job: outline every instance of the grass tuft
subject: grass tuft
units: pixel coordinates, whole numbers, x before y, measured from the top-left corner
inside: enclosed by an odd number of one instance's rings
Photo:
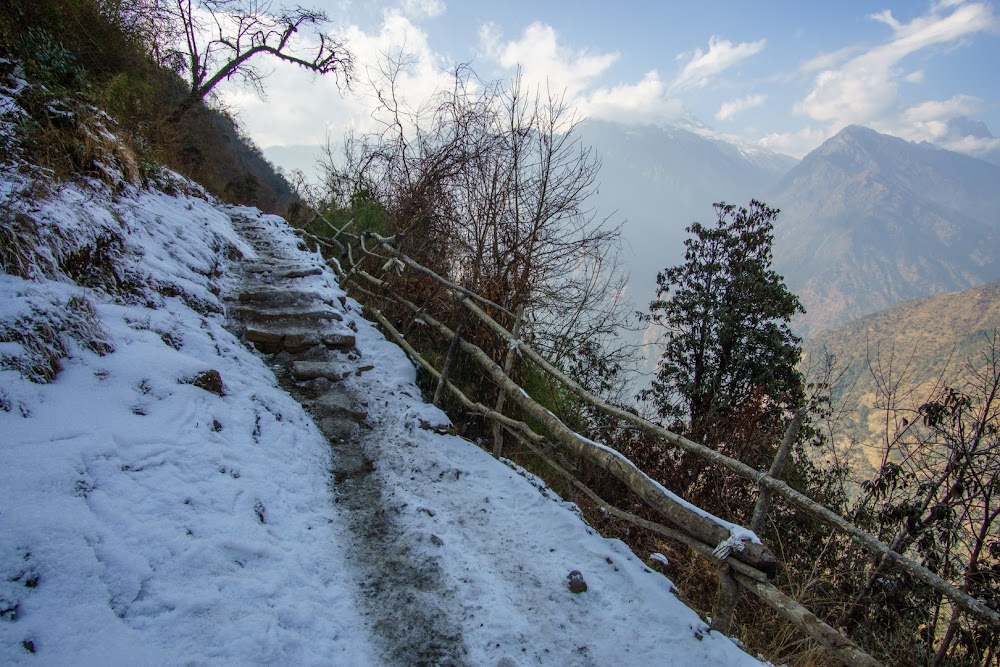
[[[30,310],[13,321],[0,323],[0,345],[0,361],[0,368],[14,370],[30,381],[43,384],[53,381],[63,367],[63,360],[71,355],[74,344],[102,356],[112,352],[114,348],[100,322],[99,315],[91,302],[84,296],[73,296],[65,302],[44,302],[39,299],[32,299]]]

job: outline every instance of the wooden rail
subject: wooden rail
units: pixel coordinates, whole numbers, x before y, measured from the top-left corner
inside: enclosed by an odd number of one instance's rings
[[[768,582],[777,564],[773,553],[756,539],[742,542],[744,549],[723,561],[713,554],[713,546],[735,537],[750,538],[753,534],[689,505],[647,475],[617,451],[577,434],[529,395],[509,377],[510,363],[501,368],[490,356],[391,288],[391,284],[362,269],[359,262],[369,256],[385,263],[392,259],[426,276],[452,292],[461,308],[505,341],[523,357],[590,406],[761,486],[763,512],[769,496],[776,496],[850,537],[853,541],[941,593],[961,609],[1000,628],[1000,614],[825,507],[779,480],[780,466],[777,461],[770,472],[761,471],[603,401],[558,370],[529,345],[501,325],[477,304],[488,305],[515,319],[508,310],[448,280],[402,253],[394,244],[395,239],[372,234],[361,237],[336,228],[324,221],[348,242],[337,241],[338,251],[349,261],[347,266],[334,265],[343,281],[357,277],[369,286],[364,288],[355,278],[352,287],[373,301],[365,307],[386,333],[439,383],[439,392],[446,390],[468,410],[488,418],[531,449],[585,495],[614,516],[683,543],[719,567],[720,583],[737,582],[811,637],[836,653],[845,664],[869,666],[880,664],[842,634]],[[548,437],[539,434],[526,424],[469,398],[421,356],[372,303],[388,301],[411,312],[474,360],[510,401],[542,426]],[[620,480],[676,528],[646,520],[607,504],[549,456],[550,440],[581,456]],[[355,242],[362,257],[355,262],[351,247]],[[373,241],[383,255],[368,247],[365,238]],[[326,240],[304,232],[313,241],[324,245]]]

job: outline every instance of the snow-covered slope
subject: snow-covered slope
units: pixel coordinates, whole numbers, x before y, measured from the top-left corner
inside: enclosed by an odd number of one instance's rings
[[[268,662],[364,664],[372,659],[344,570],[341,533],[330,501],[329,452],[324,439],[296,402],[278,388],[268,367],[225,329],[220,299],[212,292],[226,289],[227,253],[236,257],[244,245],[234,234],[227,214],[200,197],[134,190],[119,198],[103,190],[65,186],[44,203],[11,196],[18,183],[7,180],[2,184],[6,204],[24,208],[50,236],[80,235],[97,223],[125,240],[116,263],[136,288],[133,295],[116,298],[61,278],[28,280],[0,274],[0,313],[5,368],[0,375],[0,574],[0,664],[188,664],[221,660],[232,665]],[[30,383],[11,367],[26,365],[35,337],[16,333],[46,326],[64,340],[69,355],[54,382]],[[218,370],[226,389],[220,397],[189,382],[208,370]],[[89,319],[87,333],[103,346],[96,352],[87,337],[71,335],[63,322]]]
[[[379,531],[362,524],[346,485],[330,474],[338,455],[300,405],[281,389],[267,359],[250,350],[227,329],[225,306],[244,260],[254,260],[254,250],[233,230],[232,217],[252,220],[292,251],[297,241],[283,220],[248,209],[224,208],[175,175],[166,174],[157,187],[41,183],[24,165],[6,164],[0,182],[7,273],[0,274],[0,585],[0,663],[61,665],[284,664],[349,665],[409,664],[408,648],[423,635],[441,643],[438,664],[503,665],[759,665],[679,602],[668,579],[646,567],[623,543],[596,535],[574,509],[530,475],[494,459],[469,441],[423,428],[448,419],[421,401],[412,364],[345,300],[341,315],[357,329],[357,349],[341,354],[348,388],[367,402],[367,420],[349,434],[370,458],[381,490],[364,511],[379,518]],[[307,278],[308,288],[328,293],[335,304],[343,293],[330,270]],[[589,590],[572,594],[566,575],[581,572]],[[318,258],[297,250],[304,265]]]

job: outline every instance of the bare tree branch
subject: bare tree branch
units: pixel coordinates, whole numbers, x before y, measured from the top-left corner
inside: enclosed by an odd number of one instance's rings
[[[168,9],[174,21],[182,27],[183,39],[178,40],[178,52],[183,54],[189,81],[189,93],[170,115],[170,121],[175,122],[225,80],[237,77],[259,95],[264,96],[263,82],[267,74],[258,68],[259,56],[270,56],[278,60],[297,65],[317,74],[333,74],[345,85],[349,85],[353,71],[353,56],[342,41],[321,30],[330,21],[323,11],[295,7],[290,9],[283,7],[273,13],[270,0],[173,0],[174,4]],[[305,28],[313,28],[313,42],[303,53],[296,48],[296,36]]]

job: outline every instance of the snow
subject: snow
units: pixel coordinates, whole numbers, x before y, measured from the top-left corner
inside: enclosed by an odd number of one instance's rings
[[[347,298],[342,317],[357,329],[357,348],[337,360],[350,370],[345,387],[367,404],[368,419],[350,437],[372,460],[379,507],[351,507],[349,483],[335,482],[330,473],[338,455],[300,404],[281,388],[269,359],[251,351],[227,329],[226,300],[237,289],[241,262],[254,259],[254,251],[232,226],[234,217],[253,218],[280,244],[294,250],[298,242],[283,221],[252,209],[225,207],[170,173],[171,193],[127,185],[116,195],[98,183],[60,184],[39,201],[22,195],[31,185],[7,168],[0,182],[3,204],[32,217],[46,252],[36,255],[31,280],[0,273],[0,507],[0,663],[62,665],[286,664],[359,665],[407,664],[408,637],[446,638],[456,663],[475,665],[760,665],[677,600],[672,582],[648,568],[621,541],[604,539],[538,478],[460,438],[426,428],[447,425],[447,416],[421,400],[412,363],[361,316],[361,307]],[[79,285],[56,268],[68,252],[109,234],[121,241],[114,259],[120,291],[103,282]],[[17,370],[29,362],[31,323],[50,323],[64,358],[53,382],[32,383]],[[303,289],[344,296],[331,270],[300,279]],[[219,371],[225,391],[219,396],[190,383],[207,370]],[[581,571],[589,590],[576,595],[567,588],[567,574]],[[385,518],[381,533],[359,524],[366,512]],[[302,266],[320,264],[316,255],[298,250]]]
[[[210,290],[220,248],[241,248],[224,210],[199,198],[137,190],[120,199],[68,186],[36,213],[55,235],[117,216],[128,242],[125,263],[142,284],[170,285],[190,302],[205,302],[218,312],[195,312],[181,296],[163,297],[151,291],[132,304],[58,280],[28,281],[0,274],[3,319],[60,305],[82,293],[93,302],[114,352],[103,357],[74,343],[56,382],[31,384],[10,370],[0,371],[0,393],[9,410],[0,414],[0,489],[0,608],[13,608],[0,623],[0,663],[17,664],[33,658],[48,664],[174,664],[220,660],[232,664],[330,661],[362,665],[375,660],[367,644],[351,639],[364,633],[343,572],[342,542],[330,500],[329,453],[324,439],[296,402],[277,387],[271,371],[224,328],[221,302]],[[218,370],[225,384],[225,396],[211,394],[186,382],[209,368]],[[25,571],[38,579],[34,589],[22,585]],[[35,657],[22,648],[24,641],[34,644]],[[255,514],[259,506],[267,513],[263,524]]]

